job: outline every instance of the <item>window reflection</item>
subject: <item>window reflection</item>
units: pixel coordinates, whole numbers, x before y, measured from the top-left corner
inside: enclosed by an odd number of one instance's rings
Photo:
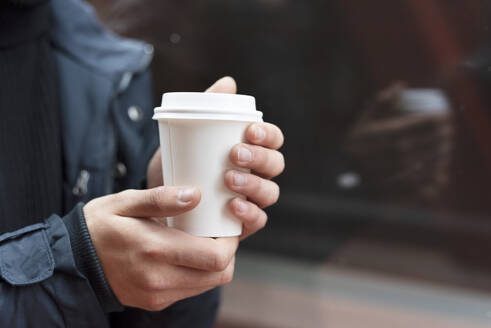
[[[406,0],[402,1],[312,0],[307,1],[273,0],[240,1],[218,0],[199,1],[125,0],[110,2],[94,1],[104,22],[119,33],[146,39],[156,46],[154,69],[156,91],[201,90],[218,76],[231,74],[239,81],[239,92],[254,95],[267,120],[279,125],[285,131],[287,170],[278,180],[283,189],[279,204],[270,210],[270,221],[265,230],[244,243],[244,249],[260,256],[278,256],[316,266],[327,266],[359,273],[368,272],[462,288],[491,295],[491,260],[487,260],[491,247],[491,66],[490,1]]]

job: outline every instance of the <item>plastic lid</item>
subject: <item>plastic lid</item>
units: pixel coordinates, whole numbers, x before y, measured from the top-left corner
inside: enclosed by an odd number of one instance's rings
[[[210,119],[223,120],[246,121],[256,122],[262,120],[262,112],[256,110],[255,102],[255,98],[251,96],[232,94],[210,93],[186,92],[172,92],[163,94],[161,107],[155,108],[153,119],[157,120],[162,119]]]

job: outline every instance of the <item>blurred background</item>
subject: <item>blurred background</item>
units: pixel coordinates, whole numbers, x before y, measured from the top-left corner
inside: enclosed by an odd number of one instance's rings
[[[122,35],[146,40],[156,47],[153,68],[156,104],[164,91],[202,91],[220,76],[231,75],[238,81],[239,93],[254,95],[265,119],[283,128],[287,140],[283,148],[287,164],[285,173],[276,180],[283,190],[279,203],[269,210],[269,224],[263,231],[245,241],[240,249],[234,282],[226,287],[218,324],[219,328],[360,327],[491,327],[491,117],[491,2],[483,0],[376,0],[372,1],[354,0],[117,0],[111,1],[91,0],[101,19],[112,30]]]

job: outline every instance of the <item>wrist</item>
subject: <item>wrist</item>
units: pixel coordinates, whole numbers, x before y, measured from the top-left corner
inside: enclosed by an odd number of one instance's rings
[[[74,258],[78,271],[88,280],[94,291],[101,305],[105,312],[110,312],[121,311],[123,308],[117,299],[107,281],[91,238],[85,217],[84,213],[83,205],[81,202],[63,219],[69,233],[72,250]]]

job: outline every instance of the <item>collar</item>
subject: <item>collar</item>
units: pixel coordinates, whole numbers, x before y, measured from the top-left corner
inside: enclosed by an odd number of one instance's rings
[[[146,69],[149,65],[153,56],[153,48],[150,44],[129,38],[123,38],[103,28],[97,19],[92,7],[83,1],[77,0],[52,0],[53,21],[52,22],[51,37],[55,47],[88,68],[106,76],[116,84],[117,91],[123,91],[129,84],[133,75]]]

